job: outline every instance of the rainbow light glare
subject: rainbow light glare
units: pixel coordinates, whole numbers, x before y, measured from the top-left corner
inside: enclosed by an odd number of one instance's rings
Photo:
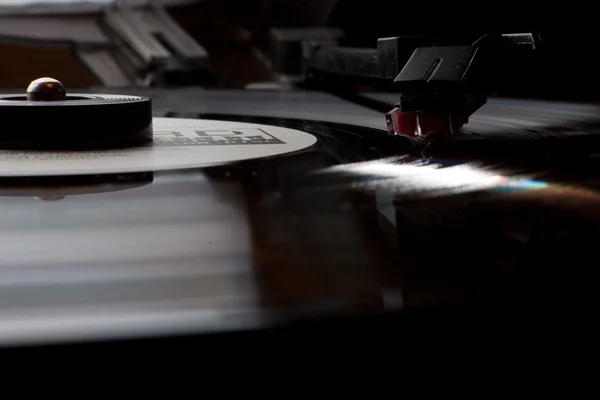
[[[441,163],[428,160],[385,159],[381,160],[341,165],[320,171],[320,173],[337,174],[344,176],[350,176],[357,179],[352,179],[352,187],[359,189],[389,189],[401,194],[422,193],[437,194],[460,193],[485,190],[504,191],[524,191],[541,189],[549,186],[546,182],[520,177],[509,176],[473,163],[468,163],[445,166]]]

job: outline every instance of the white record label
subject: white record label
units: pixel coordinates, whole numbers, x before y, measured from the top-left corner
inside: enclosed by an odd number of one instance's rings
[[[153,118],[154,140],[152,144],[135,148],[103,151],[28,151],[0,150],[0,176],[28,176],[114,173],[192,168],[280,155],[304,149],[316,143],[316,137],[302,131],[267,125],[222,121],[167,118]]]

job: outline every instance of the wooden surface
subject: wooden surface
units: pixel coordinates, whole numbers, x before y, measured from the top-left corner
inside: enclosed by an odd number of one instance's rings
[[[29,44],[14,44],[0,43],[0,83],[0,87],[10,89],[25,90],[31,80],[45,76],[49,76],[59,80],[68,88],[89,86],[98,84],[97,80],[84,64],[79,61],[69,48],[61,47],[46,48]]]

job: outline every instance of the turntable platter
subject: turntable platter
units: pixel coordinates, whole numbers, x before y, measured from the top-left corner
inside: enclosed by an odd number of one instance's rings
[[[278,111],[257,105],[250,111],[232,116],[208,100],[195,115],[153,119],[156,143],[133,149],[101,150],[1,150],[0,175],[0,346],[81,342],[261,329],[329,317],[390,315],[466,306],[488,313],[522,312],[555,302],[557,288],[561,288],[561,301],[570,302],[582,278],[590,275],[584,265],[597,246],[597,186],[595,157],[568,161],[570,169],[561,171],[561,161],[541,165],[523,162],[488,165],[475,153],[471,159],[410,156],[413,142],[396,138],[370,126],[373,112],[351,114],[352,122],[363,121],[364,125],[332,122],[349,110],[342,104],[328,117],[325,96],[310,107],[324,107],[309,120],[313,108],[303,105],[290,112],[297,118],[284,118]],[[579,112],[566,110],[559,124],[569,127],[569,117]],[[159,109],[178,95],[174,91],[170,100],[152,99]],[[481,116],[494,116],[494,101]],[[276,116],[249,116],[260,111]]]

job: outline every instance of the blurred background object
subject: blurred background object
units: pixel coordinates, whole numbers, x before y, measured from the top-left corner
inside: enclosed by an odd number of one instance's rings
[[[594,32],[589,29],[588,13],[580,9],[555,9],[548,5],[544,5],[544,19],[539,19],[539,8],[496,7],[491,10],[454,4],[432,6],[416,2],[333,0],[194,0],[44,1],[11,0],[0,5],[0,53],[4,62],[0,71],[0,88],[22,88],[32,79],[41,75],[53,75],[70,87],[97,85],[105,87],[152,86],[189,86],[231,88],[282,88],[282,59],[299,64],[285,52],[292,48],[276,39],[278,32],[300,28],[307,36],[305,42],[322,44],[323,37],[316,37],[327,31],[326,39],[350,48],[376,47],[378,38],[411,35],[424,35],[457,44],[470,44],[483,34],[538,31],[543,37],[544,49],[534,54],[524,51],[518,57],[501,59],[494,66],[502,74],[492,74],[490,87],[493,92],[513,96],[563,97],[573,95],[595,99],[598,82],[593,54]]]
[[[0,6],[0,38],[2,59],[12,61],[3,63],[0,80],[0,88],[20,88],[34,76],[49,75],[56,76],[69,87],[83,87],[93,85],[113,87],[167,85],[189,85],[241,87],[250,82],[272,79],[269,60],[265,56],[268,28],[272,25],[320,26],[326,23],[336,1],[212,1],[163,0],[159,1],[38,1],[10,1]]]
[[[0,15],[22,15],[26,14],[33,15],[66,14],[73,14],[102,11],[105,7],[116,4],[122,4],[126,3],[131,6],[144,6],[150,4],[161,6],[170,6],[196,2],[196,0],[0,0]]]

